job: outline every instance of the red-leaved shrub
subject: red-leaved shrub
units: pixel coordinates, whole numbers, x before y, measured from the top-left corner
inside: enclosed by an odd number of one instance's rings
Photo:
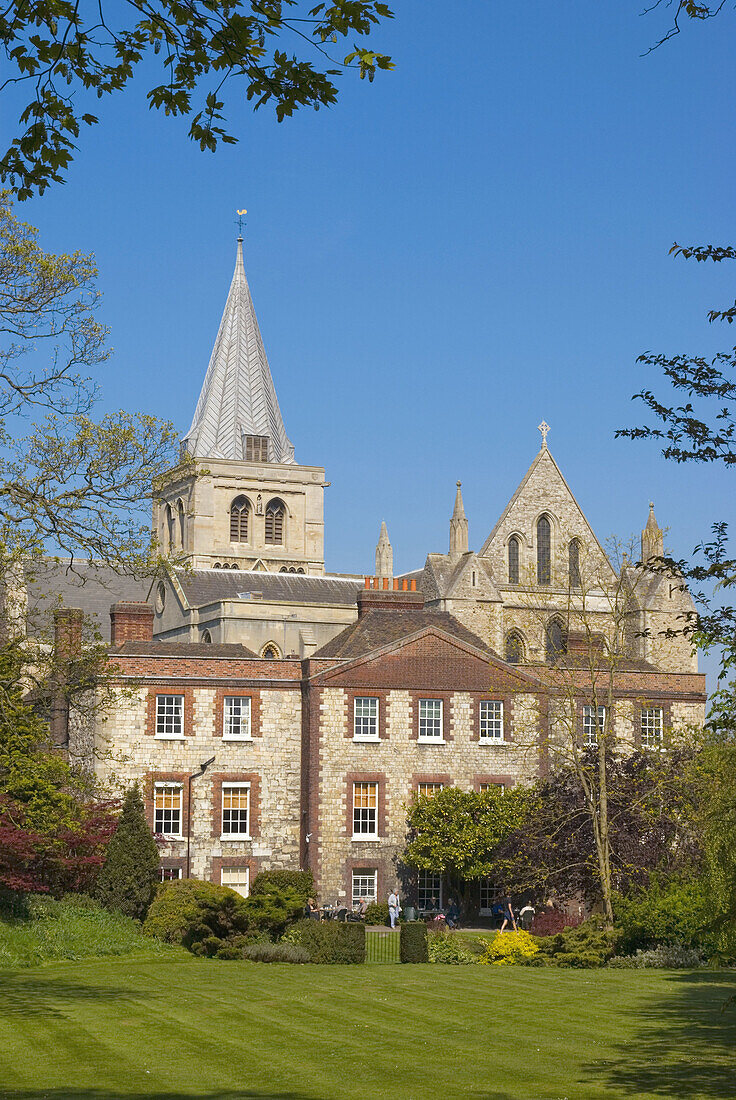
[[[531,929],[532,934],[538,936],[546,936],[555,935],[561,932],[566,928],[576,927],[582,923],[583,918],[579,916],[574,916],[557,907],[548,907],[536,913],[532,922]]]

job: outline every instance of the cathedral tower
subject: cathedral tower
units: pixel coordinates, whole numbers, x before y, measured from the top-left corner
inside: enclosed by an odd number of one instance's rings
[[[286,432],[244,269],[242,238],[238,238],[235,269],[220,326],[191,426],[181,446],[190,461],[161,478],[154,507],[154,529],[164,552],[186,558],[196,568],[232,568],[322,575],[324,571],[324,468],[296,464],[293,445]]]

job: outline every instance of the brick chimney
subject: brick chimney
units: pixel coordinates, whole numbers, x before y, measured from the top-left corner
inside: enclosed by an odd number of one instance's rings
[[[365,577],[365,587],[359,591],[357,597],[358,615],[359,619],[370,610],[392,611],[405,610],[421,610],[424,605],[424,599],[422,594],[416,590],[416,580],[401,579],[401,586],[398,578],[394,578],[391,586],[388,579],[377,577],[373,578]]]
[[[150,605],[141,601],[119,601],[110,608],[111,627],[111,647],[117,647],[128,641],[151,641],[153,637],[153,624],[154,612]]]

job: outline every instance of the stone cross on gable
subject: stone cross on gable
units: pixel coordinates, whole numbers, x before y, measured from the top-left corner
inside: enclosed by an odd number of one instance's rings
[[[543,419],[539,426],[538,424],[538,429],[542,435],[542,447],[546,449],[547,443],[547,435],[550,430],[550,426]]]

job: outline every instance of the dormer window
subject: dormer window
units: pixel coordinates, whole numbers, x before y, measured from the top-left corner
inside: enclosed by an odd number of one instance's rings
[[[260,462],[264,463],[268,461],[268,449],[269,437],[265,436],[257,436],[247,435],[245,438],[245,457],[246,461]]]

